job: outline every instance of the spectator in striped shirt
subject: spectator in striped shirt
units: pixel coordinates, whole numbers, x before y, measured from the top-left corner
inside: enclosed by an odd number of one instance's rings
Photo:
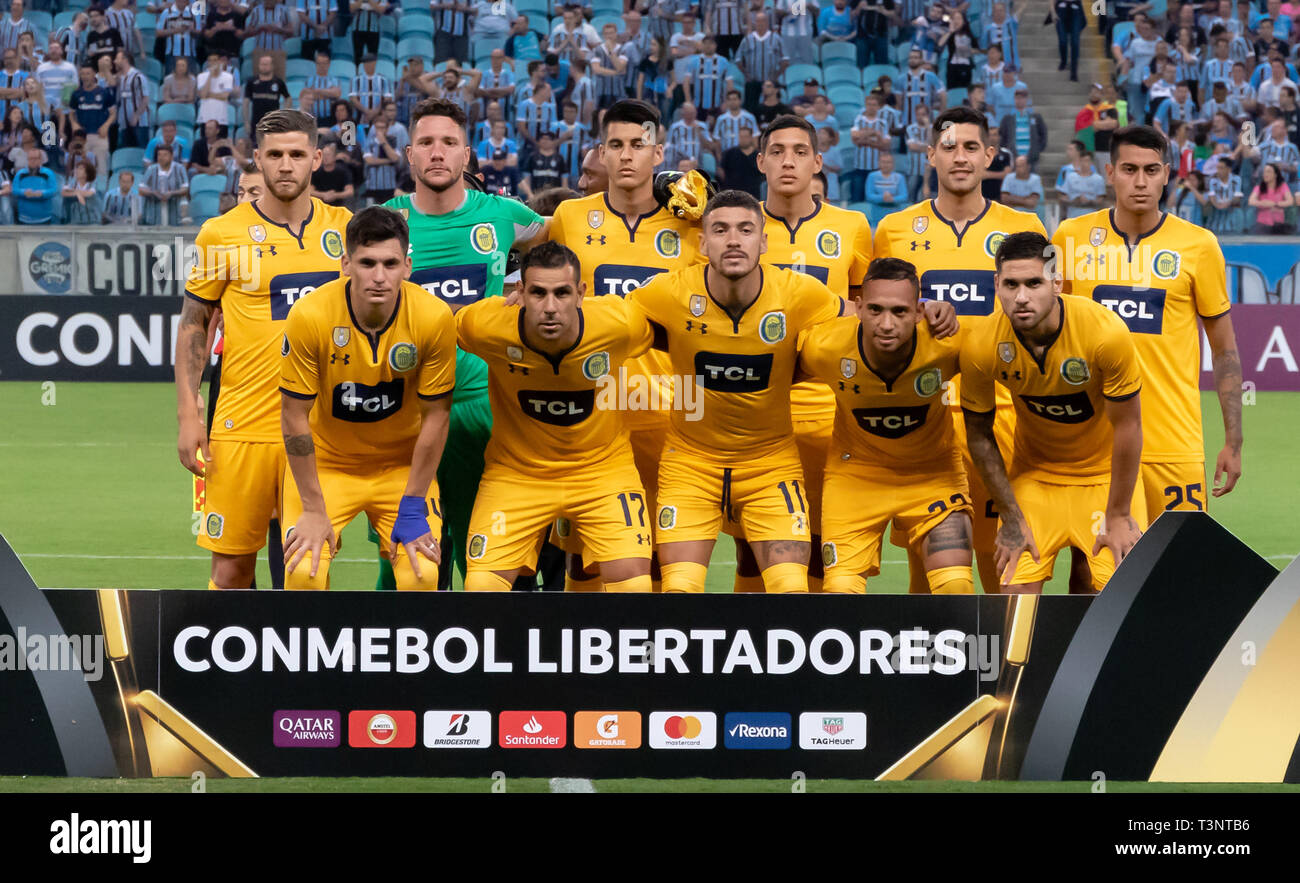
[[[728,62],[716,52],[717,44],[713,36],[706,34],[701,42],[701,53],[688,59],[683,66],[683,78],[688,100],[695,104],[699,115],[706,120],[712,119],[720,111],[727,90],[736,87],[727,74]]]
[[[993,4],[991,20],[984,27],[980,45],[987,47],[994,45],[999,45],[1008,64],[1019,66],[1018,39],[1018,20],[1016,16],[1008,14],[1006,3],[999,0]]]
[[[1245,74],[1245,65],[1240,62],[1235,62],[1232,71],[1232,79],[1228,87],[1228,98],[1235,99],[1246,116],[1253,116],[1259,108],[1256,89],[1247,81]]]
[[[473,118],[476,114],[474,97],[483,72],[477,69],[469,69],[467,79],[463,71],[452,62],[442,73],[442,93],[441,97],[456,104],[466,113],[467,118]]]
[[[942,108],[945,101],[946,93],[938,77],[931,71],[924,69],[922,51],[914,47],[909,51],[907,70],[895,78],[894,86],[902,101],[901,110],[904,124],[909,124],[915,120],[917,106],[924,104],[936,111]]]
[[[503,113],[508,114],[511,109],[510,103],[515,91],[515,73],[506,63],[506,55],[502,48],[494,48],[490,54],[488,70],[483,71],[476,91],[479,98],[475,116],[481,118],[485,115],[487,103],[494,100],[501,103]]]
[[[881,153],[892,150],[893,143],[889,133],[889,122],[880,112],[880,97],[874,92],[865,96],[863,112],[856,117],[850,133],[850,140],[855,147],[852,168],[840,173],[841,183],[848,186],[850,202],[860,202],[864,200],[865,181],[868,175],[879,168]]]
[[[142,224],[146,225],[181,226],[181,199],[189,194],[189,179],[183,165],[174,161],[171,148],[161,144],[157,150],[157,161],[147,167],[139,188],[142,201]]]
[[[46,94],[62,108],[67,108],[62,95],[64,87],[78,83],[78,74],[76,66],[65,59],[63,46],[56,39],[49,42],[46,58],[38,67],[35,74],[45,88]]]
[[[1213,41],[1213,48],[1214,56],[1206,61],[1202,67],[1201,76],[1201,87],[1204,94],[1209,94],[1215,82],[1222,82],[1226,85],[1231,81],[1233,62],[1229,56],[1229,42],[1226,37],[1220,36]]]
[[[18,67],[17,49],[6,49],[3,53],[3,67],[0,71],[0,99],[3,99],[3,114],[7,116],[9,109],[19,104],[23,99],[22,85],[29,75]]]
[[[717,48],[719,53],[728,58],[732,58],[745,36],[748,14],[748,10],[743,0],[714,0],[710,16],[711,21],[706,24],[717,39]]]
[[[626,97],[627,85],[627,72],[629,68],[631,52],[626,44],[619,43],[617,26],[610,21],[602,27],[602,42],[593,49],[591,60],[591,69],[595,77],[596,108],[603,109],[610,106],[616,101]]]
[[[110,27],[118,31],[124,43],[124,47],[130,50],[133,55],[144,53],[143,37],[136,26],[135,13],[130,7],[129,0],[114,0],[106,11],[105,15]]]
[[[398,174],[404,158],[404,150],[409,142],[409,138],[403,143],[403,131],[390,130],[387,118],[379,116],[371,128],[367,137],[364,158],[366,169],[366,198],[373,204],[381,204],[392,197],[397,185]]]
[[[430,9],[436,26],[434,36],[434,62],[455,59],[463,63],[469,61],[469,34],[474,8],[471,3],[454,0],[431,0]],[[359,4],[353,3],[354,9]]]
[[[329,73],[331,57],[327,51],[317,51],[315,55],[315,71],[306,81],[299,94],[299,109],[312,114],[319,121],[328,121],[333,101],[341,97],[341,87]]]
[[[581,175],[581,161],[591,146],[591,131],[589,127],[578,121],[578,108],[573,101],[564,101],[561,106],[562,120],[555,126],[559,151],[564,161],[570,181],[577,181]]]
[[[816,52],[814,44],[814,24],[819,13],[819,4],[813,0],[775,0],[774,8],[776,15],[776,21],[791,62],[806,63],[816,63]]]
[[[178,59],[185,59],[192,65],[196,57],[195,33],[198,28],[191,5],[184,0],[174,0],[173,4],[165,8],[157,18],[155,36],[164,38],[164,55],[166,59],[165,67],[168,73],[173,70]]]
[[[256,59],[268,55],[274,59],[274,75],[281,79],[285,76],[286,56],[284,45],[286,39],[293,35],[293,15],[280,0],[265,0],[261,5],[251,6],[245,18],[244,38],[255,40],[253,56]]]
[[[709,134],[707,126],[697,118],[697,108],[688,101],[680,109],[680,118],[669,127],[665,147],[664,165],[669,169],[676,169],[684,159],[697,159],[706,151],[716,153],[716,146]]]
[[[752,113],[742,109],[742,96],[739,90],[732,89],[727,92],[725,109],[714,121],[712,135],[714,141],[718,143],[720,151],[724,152],[739,145],[740,136],[739,132],[742,127],[748,127],[752,133],[758,131],[758,124]]]
[[[381,109],[385,97],[392,97],[392,88],[387,78],[376,73],[377,56],[373,53],[367,53],[362,60],[362,70],[352,79],[349,96],[350,101],[360,116],[360,121],[364,124],[370,124],[376,119]]]
[[[6,18],[0,20],[0,51],[17,50],[20,34],[34,32],[31,23],[24,18],[25,6],[23,0],[13,0],[10,4],[10,15]]]
[[[745,77],[744,96],[744,106],[756,114],[761,99],[764,80],[771,79],[775,82],[790,62],[784,55],[782,37],[770,29],[770,19],[767,12],[756,12],[753,17],[754,27],[742,40],[736,55],[736,60]]]
[[[655,38],[649,31],[642,28],[642,14],[634,9],[623,13],[624,30],[619,33],[618,40],[629,48],[629,62],[626,80],[626,93],[631,96],[635,92],[637,77],[637,68],[641,60],[648,57]],[[570,180],[577,180],[572,175]]]
[[[329,52],[331,45],[331,36],[337,17],[337,11],[333,0],[297,0],[297,16],[299,23],[299,35],[301,42],[301,57],[305,59],[314,58],[318,52]]]
[[[139,195],[133,191],[135,181],[133,173],[127,169],[118,173],[118,189],[108,193],[104,201],[103,220],[106,225],[137,225],[140,221],[142,210]]]
[[[579,108],[579,119],[586,125],[591,126],[596,107],[596,99],[595,84],[588,73],[589,67],[586,61],[581,59],[574,59],[569,65],[571,76],[566,88],[557,92],[562,100],[566,98],[573,101]]]
[[[514,141],[507,137],[508,127],[505,120],[494,120],[491,124],[490,134],[479,143],[475,151],[482,161],[489,160],[497,149],[505,149],[507,153],[507,165],[518,166],[518,147]]]
[[[549,44],[550,50],[571,63],[575,60],[588,58],[592,48],[599,44],[600,38],[591,25],[583,21],[581,11],[574,7],[566,7],[561,21],[556,24],[552,31]]]
[[[1240,176],[1232,173],[1232,168],[1230,163],[1221,159],[1217,162],[1214,175],[1207,179],[1206,227],[1216,234],[1234,234],[1243,232],[1245,226],[1243,209],[1244,195]]]
[[[47,98],[41,82],[30,75],[21,85],[23,100],[20,105],[25,119],[36,129],[42,133],[42,138],[50,137],[57,138],[57,133],[62,130],[62,114],[54,104]],[[51,124],[47,127],[47,122]]]
[[[436,83],[437,74],[431,71],[425,72],[423,58],[416,56],[409,58],[394,91],[394,96],[398,103],[398,119],[405,124],[409,124],[411,114],[415,106],[426,98],[435,97],[439,91]]]
[[[520,153],[519,161],[524,164],[536,148],[538,134],[544,130],[553,130],[555,126],[555,105],[551,98],[552,92],[549,82],[542,80],[534,86],[532,94],[518,103],[516,119],[516,129],[519,135]]]
[[[117,52],[116,63],[119,78],[116,94],[119,146],[144,147],[148,143],[151,121],[148,89],[144,75],[134,67],[132,57],[124,48]]]
[[[172,120],[166,120],[161,125],[159,134],[154,136],[145,148],[144,159],[148,162],[155,161],[156,152],[161,146],[170,149],[174,158],[177,162],[188,164],[190,156],[190,145],[186,139],[178,135],[176,122]]]
[[[1297,181],[1297,172],[1300,165],[1300,149],[1289,139],[1285,120],[1277,117],[1267,129],[1267,136],[1251,151],[1250,156],[1255,163],[1256,170],[1253,176],[1254,182],[1258,183],[1264,165],[1272,163],[1277,165],[1283,176],[1285,181],[1292,182]]]
[[[645,4],[648,17],[648,26],[651,34],[666,41],[670,39],[674,33],[674,24],[692,16],[691,11],[692,4],[691,0],[649,0]]]
[[[1171,133],[1175,124],[1181,122],[1195,123],[1197,116],[1197,110],[1195,102],[1190,97],[1191,84],[1185,81],[1175,84],[1173,96],[1161,104],[1154,116],[1155,127],[1167,135]]]
[[[515,6],[508,0],[477,0],[473,21],[472,33],[475,39],[493,40],[498,44],[503,44],[511,29],[511,23],[519,16]]]
[[[904,140],[906,148],[903,171],[907,179],[909,200],[916,203],[928,188],[927,176],[928,162],[928,151],[931,133],[932,120],[929,105],[920,105],[917,109],[916,120],[905,127]]]

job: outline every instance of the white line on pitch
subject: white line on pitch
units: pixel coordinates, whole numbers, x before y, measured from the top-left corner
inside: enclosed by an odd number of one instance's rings
[[[556,777],[549,780],[549,790],[553,793],[595,793],[594,784],[591,779]]]

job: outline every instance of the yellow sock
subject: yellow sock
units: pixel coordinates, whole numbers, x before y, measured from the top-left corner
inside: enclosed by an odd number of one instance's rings
[[[772,565],[762,571],[762,578],[767,593],[792,593],[808,591],[807,565],[791,562]]]
[[[691,562],[661,563],[662,581],[662,593],[704,593],[707,569],[706,565]]]
[[[652,588],[651,577],[647,574],[623,580],[604,583],[604,591],[611,593],[650,593]]]
[[[761,575],[746,576],[737,572],[734,578],[733,585],[733,593],[762,593],[764,589],[763,579]]]
[[[221,589],[211,578],[208,582],[208,589],[214,591],[220,591]]]
[[[602,581],[598,575],[589,577],[582,579],[576,579],[570,574],[566,572],[564,592],[591,593],[597,593],[605,591]]]
[[[825,593],[847,593],[864,594],[867,580],[859,574],[849,573],[830,573],[824,579],[821,591]]]
[[[510,592],[513,583],[492,571],[484,570],[471,570],[466,574],[464,590],[468,592],[497,591]]]
[[[931,594],[974,594],[972,569],[969,565],[940,568],[927,571],[927,578]]]

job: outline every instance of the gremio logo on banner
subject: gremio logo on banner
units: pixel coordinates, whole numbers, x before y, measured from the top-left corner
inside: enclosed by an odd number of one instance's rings
[[[73,271],[72,252],[67,246],[58,242],[50,241],[41,243],[32,250],[27,266],[33,280],[43,291],[53,294],[65,294],[70,292],[73,281]]]

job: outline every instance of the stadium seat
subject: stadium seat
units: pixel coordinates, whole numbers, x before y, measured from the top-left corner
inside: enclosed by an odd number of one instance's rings
[[[146,38],[146,42],[153,37],[156,31],[156,15],[146,12],[140,12],[136,14],[136,26]]]
[[[820,57],[823,65],[838,60],[846,61],[856,66],[856,48],[852,42],[843,43],[835,42],[827,42],[822,45]]]
[[[803,83],[806,79],[811,78],[815,79],[819,82],[823,82],[823,74],[820,66],[809,64],[792,64],[785,70],[784,81],[787,86],[797,86]]]
[[[300,58],[289,58],[286,63],[286,79],[291,78],[306,78],[312,76],[315,72],[315,66],[314,61]]]
[[[380,60],[394,60],[396,57],[397,45],[395,40],[385,37],[379,40],[378,56]]]
[[[352,78],[356,75],[356,66],[349,60],[340,60],[336,59],[331,61],[329,69],[330,76],[346,78],[350,82]]]
[[[299,58],[302,53],[302,40],[297,36],[286,38],[283,45],[283,50],[288,58]]]
[[[165,75],[163,65],[156,59],[151,56],[144,59],[144,63],[141,67],[142,72],[145,73],[146,77],[154,83],[160,83]]]
[[[716,178],[717,168],[717,163],[715,158],[711,152],[704,152],[701,157],[699,164],[700,170],[711,177]]]
[[[381,38],[395,39],[397,32],[397,21],[395,17],[391,16],[385,16],[380,19],[380,27],[379,31]]]
[[[854,203],[849,203],[847,206],[848,210],[860,213],[864,215],[869,215],[871,210],[871,204],[864,202],[858,202]]]
[[[89,6],[92,5],[91,0],[67,0],[64,4],[65,8],[70,11],[82,11],[88,9]]]
[[[396,78],[396,65],[392,60],[382,59],[376,63],[375,70],[376,74],[387,78],[391,84]]]
[[[907,61],[912,47],[910,43],[904,42],[894,47],[894,57],[896,62],[900,68],[906,67]]]
[[[838,108],[841,104],[850,106],[856,111],[861,109],[863,105],[863,90],[858,85],[836,85],[828,87],[827,96]]]
[[[404,38],[397,44],[396,55],[396,60],[399,65],[404,65],[407,59],[414,57],[419,57],[425,59],[431,58],[433,54],[433,42],[428,36],[418,35]]]
[[[53,16],[53,22],[52,26],[56,29],[72,25],[78,10],[70,8]]]
[[[430,17],[416,14],[403,15],[400,24],[400,33],[403,40],[419,35],[431,36],[435,31],[435,25]]]
[[[408,10],[413,11],[422,11],[427,13],[431,11],[429,0],[401,0],[400,7],[404,16]]]
[[[835,107],[834,115],[836,120],[842,127],[846,126],[851,128],[854,121],[863,109],[861,101],[857,102],[852,102],[846,101],[836,102],[833,100]]]
[[[855,66],[842,63],[834,63],[824,68],[824,81],[828,88],[838,85],[849,85],[859,87],[861,80],[861,72]]]
[[[500,48],[504,48],[505,40],[493,37],[472,39],[470,46],[470,56],[474,58],[489,55],[493,49]]]
[[[43,10],[27,9],[24,13],[23,18],[31,24],[33,29],[47,33],[51,28],[53,24],[53,17],[51,13]],[[137,15],[137,27],[141,16]]]
[[[955,88],[946,91],[946,107],[950,108],[961,105],[963,101],[967,98],[968,93],[968,89],[964,88]]]
[[[592,0],[592,8],[594,14],[611,13],[622,14],[623,6],[622,0]]]
[[[899,72],[898,68],[893,65],[883,64],[885,65],[870,65],[863,69],[861,81],[864,88],[869,91],[877,86],[880,76],[889,76],[892,80]]]
[[[191,196],[189,202],[189,210],[192,224],[199,227],[208,220],[220,214],[220,200],[221,192],[210,192],[194,193],[191,187]]]
[[[535,19],[539,16],[546,16],[550,8],[545,0],[519,0],[514,4],[518,13],[530,16],[530,26],[536,27]]]
[[[253,58],[250,56],[246,56],[241,63],[240,68],[241,83],[244,83],[254,78]]]
[[[609,12],[598,12],[591,20],[592,26],[599,35],[603,27],[606,23],[612,23],[617,27],[622,28],[622,22],[621,13]]]
[[[227,179],[225,175],[198,174],[190,177],[190,191],[192,195],[209,192],[221,193],[226,189]]]
[[[124,168],[138,168],[143,166],[144,160],[144,148],[122,147],[112,152],[110,160],[110,170],[114,172]]]
[[[331,41],[331,47],[330,49],[332,60],[337,61],[341,59],[349,60],[353,60],[354,54],[353,46],[350,37],[334,37]]]
[[[285,77],[285,83],[291,96],[298,96],[306,86],[307,79],[303,77]]]
[[[159,124],[169,120],[174,121],[179,125],[183,124],[192,128],[195,122],[196,114],[194,105],[188,104],[168,103],[159,106],[155,118]]]

